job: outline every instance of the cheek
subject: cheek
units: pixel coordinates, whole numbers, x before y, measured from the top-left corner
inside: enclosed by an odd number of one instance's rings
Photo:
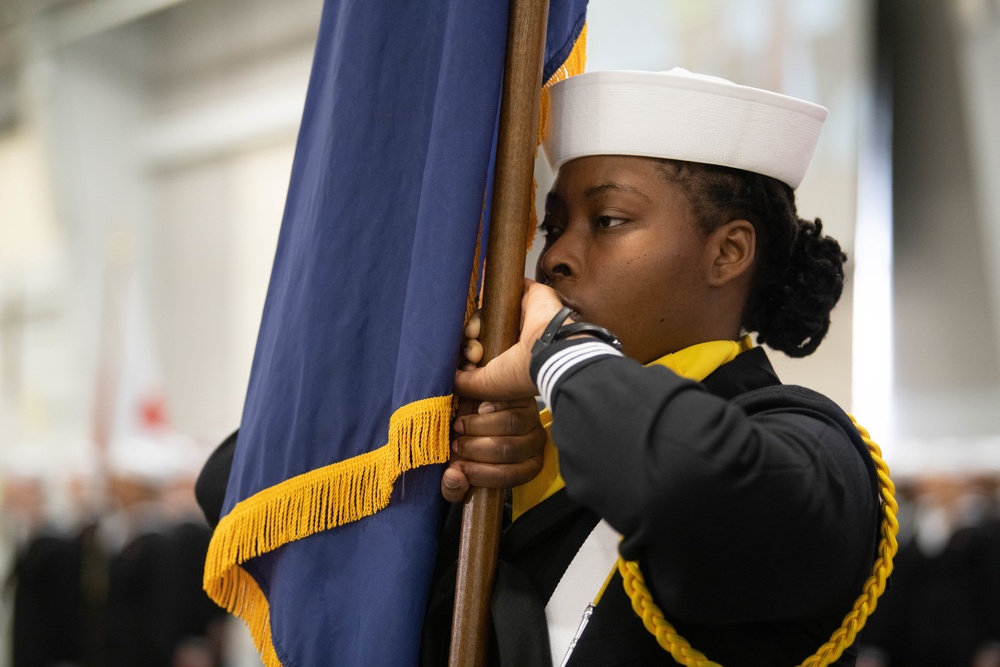
[[[643,314],[655,308],[668,291],[667,286],[671,279],[671,268],[661,255],[652,249],[648,249],[607,256],[596,269],[595,275],[599,276],[600,303],[602,314],[606,314],[609,319],[613,319],[619,327],[631,324]]]
[[[618,297],[630,301],[641,300],[651,307],[661,297],[665,297],[692,283],[694,261],[683,252],[657,247],[651,243],[645,249],[631,254],[620,261],[617,265],[615,285],[619,292]]]
[[[685,317],[684,313],[694,307],[698,300],[697,259],[689,248],[683,250],[658,247],[652,244],[641,251],[631,253],[608,267],[605,274],[611,278],[605,282],[606,309],[623,326],[639,329],[675,324]]]

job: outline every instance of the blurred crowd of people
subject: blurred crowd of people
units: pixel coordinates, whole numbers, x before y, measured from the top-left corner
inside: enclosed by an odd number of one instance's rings
[[[193,499],[194,471],[168,466],[160,457],[146,455],[145,460],[117,461],[105,475],[75,475],[58,490],[40,474],[8,473],[2,481],[4,542],[8,545],[3,593],[7,616],[10,657],[0,663],[20,667],[212,667],[222,664],[225,615],[202,591],[202,571],[211,533]],[[50,496],[60,492],[68,502],[54,514]]]
[[[3,589],[11,651],[11,667],[214,667],[226,664],[225,625],[233,619],[209,600],[201,588],[204,560],[211,534],[191,492],[197,469],[174,469],[153,457],[117,462],[105,476],[75,476],[62,491],[69,500],[69,510],[53,516],[46,498],[50,481],[39,475],[8,473],[2,481],[2,541],[9,547]],[[899,548],[890,585],[858,639],[862,652],[857,667],[1000,667],[1000,474],[922,476],[897,481],[900,527]]]
[[[900,480],[896,483],[900,525],[899,549],[889,587],[878,603],[877,610],[860,635],[861,655],[857,667],[1000,667],[1000,474],[952,474]]]

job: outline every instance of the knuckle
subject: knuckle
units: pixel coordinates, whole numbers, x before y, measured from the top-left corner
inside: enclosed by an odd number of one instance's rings
[[[496,440],[496,449],[499,461],[502,463],[513,463],[517,461],[517,453],[515,445],[507,438]]]
[[[478,464],[468,468],[467,475],[470,485],[480,487],[492,488],[497,486],[497,473],[494,466],[487,464]]]
[[[511,435],[521,435],[524,431],[522,423],[519,415],[515,412],[507,410],[501,413],[502,416],[499,425],[503,433]]]
[[[523,466],[505,466],[502,472],[503,478],[503,485],[509,488],[523,484],[533,479],[537,473]]]

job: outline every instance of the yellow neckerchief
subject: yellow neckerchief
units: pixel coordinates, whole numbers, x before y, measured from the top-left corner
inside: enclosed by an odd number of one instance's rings
[[[703,380],[719,367],[735,358],[738,354],[752,348],[753,344],[749,336],[745,336],[739,341],[723,340],[700,343],[660,358],[652,362],[646,366],[658,365],[666,367],[682,377],[698,382]],[[559,471],[557,448],[551,437],[552,416],[548,408],[540,411],[540,418],[547,435],[543,456],[543,469],[532,481],[512,489],[513,503],[513,516],[515,520],[525,512],[566,486]]]

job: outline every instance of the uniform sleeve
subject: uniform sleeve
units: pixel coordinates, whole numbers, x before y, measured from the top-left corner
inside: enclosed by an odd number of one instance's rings
[[[532,361],[532,373],[553,414],[552,434],[560,454],[560,467],[569,496],[598,513],[625,537],[620,550],[626,559],[638,561],[657,602],[674,619],[699,623],[727,623],[780,620],[832,613],[857,596],[873,554],[876,507],[866,466],[847,433],[828,413],[791,402],[750,413],[662,367],[646,367],[610,352],[573,357],[575,347],[600,343],[561,342]]]

